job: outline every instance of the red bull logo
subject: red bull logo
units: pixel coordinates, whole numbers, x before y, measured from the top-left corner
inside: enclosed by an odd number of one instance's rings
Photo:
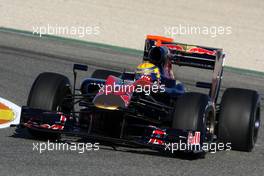
[[[190,145],[199,145],[200,143],[200,132],[195,132],[194,136],[192,132],[189,132],[188,137],[188,142],[186,142]]]

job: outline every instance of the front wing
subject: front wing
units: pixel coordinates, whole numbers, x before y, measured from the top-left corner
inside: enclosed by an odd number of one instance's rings
[[[34,109],[26,107],[22,107],[21,119],[20,126],[44,132],[55,133],[59,133],[71,136],[85,137],[86,139],[90,139],[109,143],[122,146],[126,146],[138,148],[148,148],[166,152],[188,152],[197,153],[204,152],[201,148],[203,141],[203,137],[199,131],[177,129],[167,128],[159,128],[155,126],[147,125],[149,126],[144,126],[144,133],[142,136],[136,137],[121,136],[117,138],[110,137],[92,133],[86,130],[84,130],[77,125],[75,123],[74,117],[64,114],[60,112],[51,112],[38,109]]]

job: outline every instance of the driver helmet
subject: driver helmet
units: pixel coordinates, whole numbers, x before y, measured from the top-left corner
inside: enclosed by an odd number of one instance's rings
[[[159,68],[153,64],[149,62],[144,62],[137,66],[137,67],[135,75],[135,80],[140,80],[138,79],[144,78],[148,80],[153,83],[158,82],[158,83],[160,82],[160,78],[161,76]]]

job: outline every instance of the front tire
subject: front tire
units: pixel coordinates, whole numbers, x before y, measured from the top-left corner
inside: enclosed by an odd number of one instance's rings
[[[65,101],[66,97],[71,95],[71,93],[70,82],[68,78],[62,75],[55,73],[41,73],[36,79],[30,91],[29,98],[28,96],[27,106],[31,108],[36,108],[49,111],[58,111],[66,113],[68,113],[71,111],[72,105],[70,101]],[[55,133],[41,132],[36,130],[30,129],[29,130],[30,134],[37,138],[46,139],[56,139],[60,137],[59,133]]]
[[[175,110],[173,117],[172,128],[186,130],[200,131],[201,135],[201,143],[203,143],[206,139],[207,133],[213,133],[214,127],[214,116],[215,118],[214,108],[210,102],[210,98],[207,95],[199,93],[187,93],[177,99],[176,103]]]

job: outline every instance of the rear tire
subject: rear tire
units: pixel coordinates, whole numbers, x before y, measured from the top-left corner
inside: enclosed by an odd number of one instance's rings
[[[72,108],[72,104],[71,101],[65,101],[64,98],[70,95],[71,95],[71,93],[70,82],[68,78],[62,75],[55,73],[41,73],[36,79],[32,87],[28,98],[27,105],[27,106],[32,108],[36,108],[49,111],[58,111],[66,113],[70,112]],[[34,137],[44,139],[56,139],[60,137],[59,133],[55,133],[41,132],[36,130],[30,129],[29,130],[29,131]]]
[[[252,90],[233,88],[228,88],[225,92],[222,98],[220,110],[219,120],[218,133],[219,140],[225,143],[230,142],[232,149],[236,150],[247,151],[251,151],[254,147],[257,140],[258,132],[260,125],[260,98],[257,92]]]

